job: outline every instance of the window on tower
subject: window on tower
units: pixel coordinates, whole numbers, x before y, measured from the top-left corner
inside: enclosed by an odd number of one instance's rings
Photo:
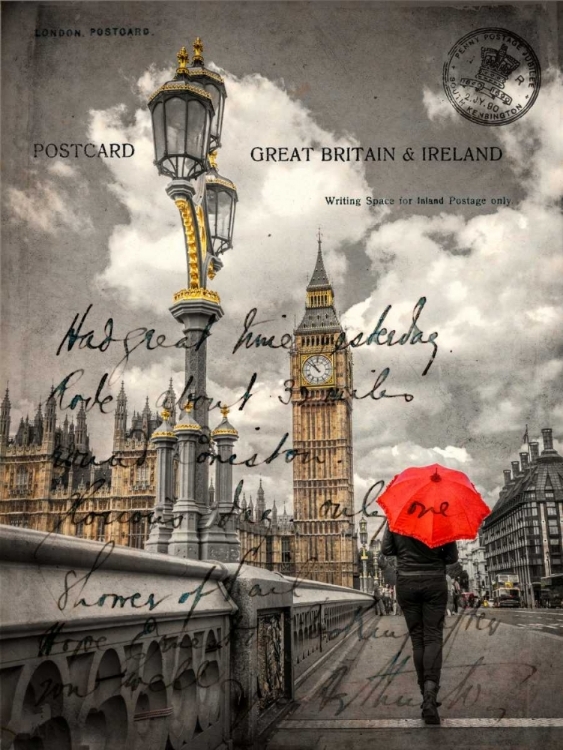
[[[23,492],[27,491],[29,487],[31,476],[29,469],[26,467],[21,466],[17,468],[16,477],[16,490]]]
[[[143,463],[142,465],[137,467],[135,477],[135,483],[136,487],[140,489],[144,489],[148,488],[149,484],[150,476],[150,471],[149,467],[147,463]]]
[[[102,516],[97,518],[96,535],[96,540],[98,541],[105,542],[106,532],[106,516]]]
[[[129,534],[128,543],[130,547],[141,549],[144,547],[144,543],[147,537],[147,521],[146,517],[139,517],[139,513],[133,513],[133,514],[129,522]]]

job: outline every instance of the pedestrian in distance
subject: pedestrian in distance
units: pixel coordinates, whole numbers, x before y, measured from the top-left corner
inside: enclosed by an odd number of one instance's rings
[[[385,614],[384,606],[382,599],[382,594],[379,586],[376,585],[373,592],[374,601],[374,605],[376,614],[380,616]]]
[[[448,575],[446,575],[446,578],[448,594],[446,609],[447,616],[452,616],[453,610],[453,582],[452,578]]]
[[[393,479],[377,501],[385,512],[387,519],[381,550],[383,555],[396,558],[396,598],[404,616],[412,645],[414,663],[418,682],[423,698],[421,707],[425,724],[440,724],[437,696],[440,687],[443,653],[443,634],[449,591],[446,575],[446,566],[458,563],[457,539],[473,539],[490,510],[466,474],[434,464],[426,467],[413,467],[402,472]]]
[[[458,577],[453,581],[453,589],[452,593],[454,613],[458,614],[461,595],[461,588]]]

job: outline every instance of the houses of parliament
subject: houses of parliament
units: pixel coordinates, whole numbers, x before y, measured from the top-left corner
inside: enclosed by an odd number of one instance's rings
[[[290,361],[293,449],[315,455],[317,460],[307,462],[293,461],[293,516],[277,507],[275,500],[268,509],[261,479],[254,498],[240,497],[237,525],[242,561],[291,575],[352,587],[356,573],[356,538],[352,520],[354,511],[352,433],[352,356],[348,348],[334,346],[343,332],[334,307],[334,293],[326,272],[319,237],[316,264],[307,288],[304,315],[294,332]],[[129,420],[127,394],[123,384],[116,401],[112,457],[106,462],[97,462],[90,445],[84,402],[73,421],[58,419],[54,393],[39,405],[33,418],[22,418],[14,435],[11,431],[11,403],[7,389],[0,408],[0,523],[142,548],[154,521],[156,450],[149,440],[163,419],[149,408],[148,398],[142,412],[133,411]],[[171,382],[165,400],[169,424],[176,424],[177,398]],[[213,508],[215,491],[212,481],[209,487],[208,507]],[[338,513],[327,513],[327,507],[338,508]],[[326,397],[337,392],[338,398]]]

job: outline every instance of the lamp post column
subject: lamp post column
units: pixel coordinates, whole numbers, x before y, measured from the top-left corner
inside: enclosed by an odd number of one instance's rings
[[[197,454],[205,461],[197,458],[194,466],[195,476],[195,502],[201,513],[208,512],[209,461],[205,454],[210,452],[209,415],[209,401],[206,388],[207,374],[207,338],[213,323],[224,315],[217,295],[209,289],[198,289],[199,298],[189,289],[178,292],[174,297],[175,304],[169,309],[175,319],[182,324],[186,349],[185,366],[185,394],[187,401],[193,405],[194,417],[202,430],[199,437]]]
[[[362,581],[361,590],[367,593],[367,564],[368,556],[365,547],[362,547],[361,559],[362,561]]]
[[[200,559],[198,528],[199,515],[195,500],[195,465],[198,439],[201,434],[200,425],[190,416],[191,405],[187,403],[180,420],[176,425],[174,429],[178,442],[179,475],[178,480],[179,492],[175,507],[176,523],[169,542],[169,554],[179,557],[196,560]]]
[[[212,433],[212,437],[217,446],[219,460],[216,464],[216,478],[215,482],[217,505],[220,517],[220,524],[223,528],[225,533],[223,556],[219,559],[230,562],[236,562],[240,560],[241,548],[239,537],[237,532],[238,522],[238,509],[235,508],[233,494],[233,467],[230,459],[233,453],[233,447],[238,438],[238,432],[229,422],[227,418],[229,410],[226,406],[221,409],[223,417],[222,421]]]
[[[152,434],[151,441],[156,449],[156,482],[155,517],[154,522],[145,545],[145,549],[152,552],[167,554],[169,541],[172,534],[174,478],[173,455],[176,442],[176,437],[172,426],[169,421],[170,413],[166,408],[162,412],[163,423]]]

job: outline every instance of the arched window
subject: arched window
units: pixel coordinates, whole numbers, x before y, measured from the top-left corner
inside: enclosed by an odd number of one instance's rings
[[[135,483],[137,486],[146,487],[148,486],[150,478],[150,472],[148,464],[146,462],[136,468]]]
[[[27,490],[29,485],[30,473],[27,467],[20,466],[17,470],[16,475],[16,489],[21,490]]]
[[[98,541],[105,542],[106,532],[107,520],[105,516],[100,516],[97,518],[96,533],[96,540]]]
[[[130,547],[141,549],[144,547],[144,543],[147,537],[147,517],[141,517],[139,512],[133,512],[129,522],[129,536],[128,543]]]

